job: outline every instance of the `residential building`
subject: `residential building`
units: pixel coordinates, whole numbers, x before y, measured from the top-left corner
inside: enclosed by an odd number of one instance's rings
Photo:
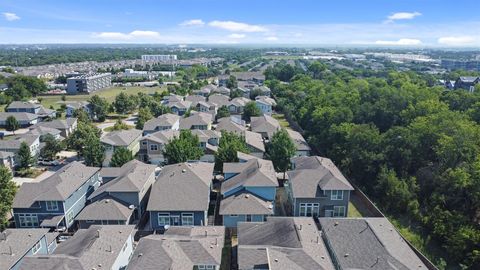
[[[213,94],[208,97],[208,101],[211,103],[216,104],[218,108],[222,107],[223,106],[228,106],[230,101],[230,98],[231,97],[220,94]]]
[[[228,96],[230,96],[231,90],[228,88],[224,86],[219,86],[221,87],[214,88],[212,91],[212,93],[216,93]]]
[[[111,86],[111,73],[91,73],[69,78],[67,80],[67,94],[86,94],[94,92],[101,89],[106,88]]]
[[[103,269],[120,270],[125,269],[133,253],[133,244],[134,226],[130,225],[117,225],[103,226],[95,225],[87,229],[80,229],[69,239],[58,246],[56,250],[52,254],[40,256],[30,256],[25,258],[20,266],[19,270],[24,270],[39,269],[46,270],[69,269],[87,270],[98,269]]]
[[[85,111],[90,118],[91,118],[93,114],[92,109],[92,105],[87,101],[78,101],[74,102],[70,102],[66,103],[66,117],[73,117],[76,110],[81,110]]]
[[[154,76],[147,71],[136,71],[132,69],[125,69],[123,73],[121,73],[121,77],[127,79],[141,79],[150,80],[154,79]]]
[[[142,131],[135,129],[128,130],[123,130],[115,131],[108,133],[102,137],[101,136],[101,141],[105,148],[105,158],[102,166],[109,166],[113,154],[117,148],[125,148],[131,151],[133,156],[134,156],[139,152],[140,148],[140,140],[142,136]]]
[[[260,93],[260,95],[264,96],[271,97],[271,89],[269,87],[262,85],[260,86],[255,86],[253,89],[253,91]]]
[[[239,118],[230,116],[231,117],[226,117],[218,119],[218,122],[216,126],[216,130],[219,131],[233,132],[239,135],[243,135],[244,134],[246,130],[246,126],[245,121],[244,121]]]
[[[195,94],[193,95],[189,95],[185,97],[185,100],[188,101],[192,102],[192,107],[196,107],[197,103],[200,102],[204,102],[206,101],[206,97],[201,95]]]
[[[220,86],[226,86],[230,76],[234,76],[239,82],[247,82],[254,83],[258,85],[263,85],[263,84],[265,80],[265,74],[264,76],[262,72],[231,72],[230,74],[226,74],[218,76],[218,82]]]
[[[198,101],[194,107],[195,111],[209,113],[213,115],[216,115],[218,109],[216,104],[204,101],[200,101],[199,103]]]
[[[217,89],[217,86],[212,84],[208,84],[210,85],[207,85],[198,90],[193,90],[193,93],[197,95],[201,95],[202,96],[207,97]]]
[[[180,100],[182,101],[178,101],[168,102],[166,106],[170,108],[172,112],[172,113],[177,115],[182,116],[190,109],[192,102],[188,101]]]
[[[59,229],[64,228],[69,228],[74,224],[75,218],[85,206],[89,195],[101,184],[98,175],[99,168],[92,167],[88,167],[79,162],[73,162],[66,165],[49,177],[39,182],[23,183],[17,193],[13,203],[13,214],[17,228],[38,228],[38,227]]]
[[[161,270],[182,269],[189,270],[193,269],[204,270],[220,270],[222,255],[222,250],[224,246],[225,232],[225,228],[220,226],[199,226],[197,227],[171,227],[161,235],[152,235],[141,238],[137,246],[127,269],[128,270],[140,269],[145,270]]]
[[[240,222],[238,228],[238,270],[245,270],[261,269],[274,270],[292,270],[313,269],[332,270],[337,269],[333,264],[331,259],[313,218],[289,217],[268,217],[265,222]],[[359,252],[363,252],[366,247],[359,247]],[[349,243],[347,239],[345,243]]]
[[[441,63],[442,68],[444,68],[448,70],[461,70],[476,71],[480,71],[480,61],[478,60],[459,60],[447,59],[443,59],[442,58]]]
[[[180,119],[180,129],[183,130],[191,130],[195,129],[204,130],[210,130],[212,126],[213,120],[213,115],[209,113],[199,112],[192,112],[190,116],[185,118]]]
[[[0,165],[2,165],[8,168],[13,171],[16,165],[15,158],[15,154],[11,152],[0,151]]]
[[[19,112],[24,112],[28,113],[35,114],[41,119],[48,118],[46,117],[55,118],[56,116],[56,110],[46,109],[41,105],[37,103],[28,102],[20,101],[13,101],[7,106],[5,111],[8,112],[12,113]]]
[[[271,98],[267,96],[258,96],[255,98],[255,102],[258,108],[260,109],[263,114],[270,115],[273,113],[273,107],[277,105],[274,99]]]
[[[251,102],[252,101],[248,98],[242,97],[237,97],[233,99],[232,99],[229,104],[228,107],[230,113],[233,114],[243,114],[244,108],[247,103]]]
[[[471,77],[459,77],[455,82],[455,89],[464,89],[470,91],[468,92],[473,92],[475,91],[475,87],[480,81],[480,77],[473,77],[469,76]]]
[[[266,148],[265,150],[265,145],[261,134],[254,132],[249,131],[245,131],[244,135],[246,144],[248,149],[249,150],[251,155],[255,156],[258,158],[262,158],[265,156]]]
[[[180,133],[178,130],[173,130],[164,130],[153,133],[148,134],[142,137],[140,143],[140,150],[138,154],[140,160],[148,163],[155,164],[159,165],[160,164],[166,163],[166,159],[163,154],[164,149],[166,144],[175,137],[179,137]]]
[[[237,89],[238,92],[239,90],[241,94],[242,92],[242,96],[246,98],[250,98],[251,89],[244,87],[239,86]]]
[[[394,226],[385,218],[378,218],[319,218],[320,223],[321,234],[329,252],[336,269],[370,269],[374,270],[395,269],[428,269],[427,267],[398,232]]]
[[[229,227],[237,227],[237,222],[249,222],[264,221],[267,216],[274,215],[275,211],[274,206],[276,191],[278,183],[272,161],[255,158],[241,163],[223,163],[224,180],[221,186],[221,193],[223,197],[220,205],[220,209],[219,213],[222,217],[224,226]]]
[[[272,117],[268,115],[262,115],[264,116],[255,117],[251,117],[251,130],[260,134],[261,134],[263,139],[267,140],[271,139],[275,133],[281,129],[281,127],[278,121]]]
[[[354,188],[330,159],[313,155],[312,157],[297,157],[292,159],[293,170],[287,172],[288,177],[288,181],[285,186],[289,201],[292,207],[293,215],[298,216],[331,217],[346,217],[348,212],[348,205],[350,197],[350,193]]]
[[[218,150],[219,140],[220,142],[221,133],[217,131],[211,130],[204,130],[194,129],[196,130],[192,130],[192,134],[198,136],[200,143],[200,147],[204,151],[204,155],[200,158],[200,161],[209,162],[215,162],[215,154]]]
[[[41,121],[41,119],[39,119],[38,115],[25,112],[0,112],[0,127],[5,128],[6,126],[6,122],[9,117],[12,116],[16,119],[20,127],[24,128],[35,124]]]
[[[49,233],[48,229],[7,229],[0,233],[0,269],[9,270],[17,270],[22,263],[24,257],[34,255],[45,255],[53,252],[56,247],[56,237],[59,233]]]
[[[137,160],[131,160],[121,167],[113,168],[103,168],[100,172],[103,183],[98,189],[88,196],[88,201],[93,203],[86,206],[84,210],[78,215],[79,224],[82,229],[93,224],[117,224],[121,223],[126,224],[131,221],[138,221],[145,213],[151,187],[155,181],[155,171],[156,165],[149,165]],[[113,217],[122,217],[122,219],[114,219]],[[109,214],[113,216],[111,218],[107,218]],[[103,181],[104,177],[107,181]]]
[[[180,116],[179,116],[175,114],[167,113],[168,114],[163,114],[155,118],[149,120],[144,124],[143,133],[144,136],[151,133],[164,130],[179,130],[180,124]]]
[[[21,143],[25,142],[30,149],[31,154],[32,156],[36,156],[39,154],[40,150],[40,137],[39,135],[31,134],[22,134],[24,135],[19,135],[10,137],[8,140],[0,140],[0,151],[9,152],[13,153],[16,155],[20,149]]]
[[[47,135],[49,135],[53,136],[56,140],[60,141],[65,139],[65,137],[61,136],[61,131],[57,129],[53,128],[46,127],[40,126],[31,126],[26,134],[36,135],[40,136],[40,142],[44,142],[45,139]]]
[[[177,60],[177,55],[142,55],[141,58],[144,63],[150,63],[167,62]]]
[[[286,129],[287,131],[289,136],[293,142],[296,148],[296,151],[295,156],[310,156],[311,149],[310,147],[304,138],[301,133],[298,132],[288,128]]]
[[[154,230],[163,230],[167,226],[202,226],[208,224],[208,220],[207,216],[210,200],[210,195],[214,164],[203,162],[198,162],[194,163],[183,163],[168,165],[163,168],[157,180],[153,185],[147,208],[150,214],[150,227]]]
[[[65,119],[56,119],[51,121],[47,121],[41,122],[33,126],[34,127],[42,127],[56,129],[60,131],[60,135],[65,138],[69,137],[76,129],[78,125],[78,119],[76,118],[67,118]]]

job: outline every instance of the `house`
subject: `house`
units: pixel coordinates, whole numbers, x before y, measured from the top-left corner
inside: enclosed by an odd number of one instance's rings
[[[215,162],[215,154],[218,150],[219,141],[221,136],[221,133],[217,131],[211,130],[201,130],[195,129],[197,130],[192,130],[192,134],[198,136],[200,142],[200,146],[204,152],[204,154],[200,159],[200,161],[209,162]]]
[[[56,238],[58,234],[54,232],[50,233],[48,229],[7,229],[0,233],[0,269],[9,270],[17,270],[22,263],[24,257],[34,255],[45,255],[53,252],[56,247]]]
[[[105,158],[102,166],[109,166],[113,154],[117,148],[125,148],[131,151],[134,156],[139,152],[140,148],[140,141],[142,134],[142,130],[133,129],[128,130],[123,130],[115,131],[108,133],[102,137],[101,136],[101,141],[105,148]]]
[[[47,135],[51,135],[52,136],[58,141],[64,140],[65,138],[61,136],[61,131],[57,129],[53,128],[38,126],[39,127],[34,126],[30,127],[28,132],[24,134],[29,134],[36,135],[40,136],[40,142],[44,142],[45,139]]]
[[[202,270],[220,270],[222,255],[222,250],[224,246],[225,232],[225,228],[221,226],[198,226],[196,227],[171,227],[162,235],[152,235],[141,238],[137,246],[127,269],[158,270],[184,269],[187,270],[195,269]]]
[[[213,117],[212,114],[208,113],[200,112],[192,112],[192,114],[188,117],[180,119],[180,129],[183,130],[191,130],[195,129],[206,130],[210,130],[212,126],[213,121]]]
[[[71,238],[60,244],[52,254],[40,256],[30,256],[25,258],[20,266],[19,270],[24,270],[39,269],[46,270],[69,269],[87,270],[98,269],[105,269],[118,270],[125,269],[133,253],[133,244],[134,226],[130,225],[117,225],[105,226],[95,225],[87,229],[79,229]]]
[[[298,132],[291,129],[286,129],[288,133],[289,136],[293,142],[296,148],[296,151],[295,156],[310,156],[311,149],[310,147],[302,135]]]
[[[250,98],[251,89],[244,87],[239,86],[237,89],[237,91],[239,91],[242,95],[242,96],[246,98]]]
[[[475,87],[480,81],[480,77],[475,77],[469,76],[471,77],[459,77],[455,82],[455,89],[464,89],[469,91],[470,92],[474,92],[475,88]]]
[[[150,225],[153,230],[164,230],[166,225],[171,226],[202,226],[208,224],[208,220],[207,216],[210,200],[210,194],[214,164],[203,162],[197,162],[195,163],[183,163],[168,165],[163,168],[157,180],[153,185],[147,208],[150,214]]]
[[[47,228],[69,228],[74,224],[75,218],[85,206],[89,195],[101,184],[98,175],[99,168],[92,167],[88,167],[79,162],[73,162],[66,165],[49,177],[39,182],[23,183],[17,193],[13,203],[13,214],[15,222],[17,228],[36,228],[40,227]]]
[[[281,129],[281,127],[278,121],[272,117],[268,115],[262,115],[264,116],[255,117],[251,117],[251,131],[261,134],[263,139],[267,140],[271,139],[275,133]]]
[[[210,84],[208,85],[207,85],[198,90],[193,90],[193,93],[197,95],[202,95],[200,96],[208,97],[217,87],[216,85]]]
[[[224,86],[219,86],[221,87],[218,87],[212,90],[212,93],[216,93],[228,96],[230,96],[231,90],[228,88]]]
[[[258,133],[253,132],[249,131],[245,131],[244,135],[246,144],[250,152],[250,154],[259,158],[263,158],[265,154],[266,151],[262,136]]]
[[[274,99],[271,98],[267,96],[258,96],[255,98],[255,102],[258,108],[260,109],[263,114],[271,115],[273,111],[273,107],[277,105]]]
[[[348,212],[348,205],[351,191],[355,189],[352,186],[330,159],[313,155],[312,157],[297,157],[292,159],[293,170],[287,172],[288,178],[288,182],[285,187],[289,201],[292,206],[294,216],[334,217],[346,217]]]
[[[67,118],[64,120],[60,119],[56,119],[51,121],[47,121],[41,122],[33,126],[36,127],[43,127],[56,129],[61,131],[60,135],[65,138],[69,137],[76,129],[78,125],[78,121],[77,118]]]
[[[217,106],[216,104],[204,101],[199,101],[194,108],[196,111],[201,112],[209,113],[213,115],[216,115],[217,111]]]
[[[142,137],[140,141],[140,150],[138,154],[140,160],[146,162],[159,165],[166,162],[163,152],[166,144],[175,137],[179,137],[180,133],[178,130],[164,130],[149,134]]]
[[[184,101],[184,97],[182,96],[170,93],[170,94],[163,97],[163,99],[162,103],[166,104],[173,103],[177,102]]]
[[[172,113],[176,114],[180,116],[184,115],[190,108],[192,103],[193,102],[188,101],[184,101],[183,100],[175,102],[170,102],[167,104],[167,108],[168,107],[171,109]]]
[[[98,189],[88,196],[88,201],[93,203],[86,206],[84,210],[78,215],[77,219],[81,228],[85,228],[93,224],[127,224],[131,221],[138,221],[145,213],[149,194],[151,187],[155,181],[155,165],[149,165],[137,160],[132,160],[118,168],[105,168],[100,171],[103,183]],[[103,182],[104,177],[107,181]],[[99,214],[104,212],[104,215]]]
[[[6,112],[15,113],[24,112],[28,113],[35,114],[41,119],[44,119],[48,117],[51,118],[55,118],[56,116],[56,111],[51,109],[46,109],[41,105],[37,103],[28,102],[20,101],[12,101],[6,108]]]
[[[233,99],[232,99],[229,104],[228,107],[230,113],[233,114],[243,114],[244,108],[247,103],[251,102],[251,100],[247,98],[243,97],[237,97]]]
[[[219,213],[222,217],[224,226],[232,228],[236,227],[238,222],[247,222],[264,221],[266,217],[275,214],[274,204],[278,183],[272,161],[255,158],[242,163],[223,163],[224,180],[221,186],[221,193],[223,197],[220,204],[220,209]]]
[[[0,151],[0,165],[2,165],[10,169],[10,170],[14,170],[14,169],[16,165],[15,158],[15,154],[11,152]]]
[[[20,149],[22,143],[24,142],[29,146],[30,150],[32,156],[36,156],[39,154],[40,150],[40,137],[39,135],[31,134],[22,134],[24,135],[19,135],[10,137],[8,140],[0,140],[0,151],[9,152],[13,153],[16,155]]]
[[[245,133],[246,129],[245,121],[242,120],[236,117],[235,117],[229,116],[231,117],[226,117],[218,119],[218,123],[216,126],[216,130],[219,131],[233,132],[239,135],[243,135]]]
[[[319,218],[322,237],[326,245],[336,269],[370,269],[374,270],[395,269],[429,269],[416,254],[392,224],[385,218],[371,217],[373,218]]]
[[[234,76],[238,81],[240,85],[240,82],[245,82],[252,83],[257,85],[261,85],[264,83],[265,79],[265,74],[264,76],[262,72],[231,72],[230,74],[226,74],[218,76],[218,80],[219,84],[225,86],[230,76]]]
[[[78,101],[74,102],[70,102],[66,103],[66,117],[73,117],[76,110],[82,110],[86,112],[89,117],[92,117],[93,115],[92,106],[89,102],[85,101]]]
[[[260,93],[260,95],[270,97],[271,95],[271,89],[268,87],[263,85],[261,86],[257,86],[253,88],[253,91]]]
[[[319,269],[326,270],[343,269],[341,268],[335,268],[313,218],[297,217],[268,217],[266,221],[262,222],[240,222],[238,226],[238,270],[245,270],[262,269],[277,270],[286,270]],[[365,252],[365,247],[359,247],[359,252]],[[349,243],[347,239],[344,243]]]
[[[16,119],[20,127],[27,127],[35,124],[42,120],[40,119],[39,119],[38,115],[24,112],[0,112],[0,127],[5,128],[7,119],[12,116]]]
[[[209,96],[208,101],[209,102],[217,105],[218,109],[219,108],[223,106],[228,106],[230,101],[230,97],[225,95],[219,94],[213,94]]]
[[[180,116],[173,114],[169,113],[158,116],[159,117],[155,118],[151,119],[144,123],[143,134],[144,136],[148,134],[163,130],[179,130],[180,118]]]
[[[185,100],[190,102],[192,103],[192,107],[194,107],[196,106],[198,102],[204,102],[206,101],[206,97],[205,96],[196,94],[197,95],[190,95],[185,97]]]

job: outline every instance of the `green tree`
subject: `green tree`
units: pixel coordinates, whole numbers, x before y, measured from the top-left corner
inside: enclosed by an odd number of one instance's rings
[[[97,95],[95,95],[91,97],[89,101],[92,107],[92,113],[95,118],[100,122],[104,122],[106,119],[107,113],[108,115],[109,104],[105,98],[102,98]]]
[[[233,90],[234,88],[235,90],[238,86],[237,78],[235,76],[231,75],[230,74],[229,78],[226,83],[226,87]]]
[[[34,162],[34,159],[31,153],[30,148],[25,142],[22,142],[20,145],[19,151],[17,155],[18,155],[18,167],[21,169],[26,169],[30,167]]]
[[[121,130],[129,130],[130,128],[130,126],[123,122],[122,119],[117,119],[117,120],[112,128],[112,130],[116,131]]]
[[[56,140],[54,136],[50,134],[48,134],[44,136],[43,140],[45,144],[43,148],[40,151],[40,157],[45,158],[43,159],[51,160],[55,159],[56,154],[64,149],[60,142]]]
[[[290,137],[286,129],[282,129],[275,133],[272,137],[271,141],[267,145],[267,157],[272,161],[276,171],[283,172],[284,174],[284,180],[285,178],[285,172],[289,169],[290,163],[290,159],[295,155],[296,151],[296,147],[294,143]]]
[[[0,230],[3,230],[6,226],[8,221],[7,217],[10,212],[12,208],[13,202],[17,189],[16,183],[12,180],[12,173],[9,168],[2,165],[0,168]]]
[[[225,117],[229,117],[230,116],[230,112],[227,106],[223,105],[225,106],[221,106],[218,110],[216,115],[216,119],[220,119]]]
[[[69,148],[74,150],[78,152],[79,157],[84,155],[84,151],[86,147],[86,139],[91,136],[95,136],[99,139],[101,134],[101,130],[94,126],[90,124],[87,124],[83,122],[79,122],[76,130],[67,138],[66,143],[68,147]]]
[[[251,117],[254,117],[262,115],[262,113],[260,109],[259,109],[254,101],[250,101],[252,102],[249,102],[245,105],[244,110],[243,116],[244,118],[247,122],[251,120]]]
[[[122,147],[118,147],[120,148],[116,148],[113,154],[110,162],[110,166],[113,167],[120,167],[124,165],[126,163],[134,159],[134,158],[131,151],[126,148]]]
[[[199,139],[197,135],[192,134],[190,130],[182,130],[179,137],[174,137],[165,147],[164,151],[164,155],[170,165],[171,164],[185,162],[189,160],[199,160],[204,152],[200,147],[200,143]]]
[[[93,166],[98,167],[102,166],[102,165],[104,158],[104,147],[101,142],[99,138],[94,134],[90,133],[91,134],[88,134],[84,141],[85,145],[84,149],[83,150],[83,156],[85,160],[85,164],[88,166]]]
[[[117,95],[113,104],[116,112],[120,114],[126,114],[133,111],[136,107],[136,99],[132,96],[127,95],[123,92],[121,92],[121,93]]]
[[[237,152],[249,153],[250,152],[246,144],[245,139],[243,136],[238,135],[234,132],[230,132],[222,131],[222,136],[221,136],[217,153],[215,153],[215,170],[221,172],[223,171],[223,164],[226,162],[238,162]]]
[[[14,132],[19,129],[19,124],[15,117],[13,116],[8,116],[6,120],[5,127],[7,131],[11,131]]]
[[[77,118],[78,122],[86,123],[87,124],[91,122],[91,120],[87,112],[82,109],[76,109],[73,114],[73,116]]]
[[[136,123],[136,129],[138,129],[142,130],[144,126],[145,122],[146,122],[154,117],[153,116],[148,107],[143,107],[139,109],[137,122]]]

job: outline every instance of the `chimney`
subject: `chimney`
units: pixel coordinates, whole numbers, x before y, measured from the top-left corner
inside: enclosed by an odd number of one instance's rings
[[[100,230],[97,230],[96,233],[96,238],[100,238]]]

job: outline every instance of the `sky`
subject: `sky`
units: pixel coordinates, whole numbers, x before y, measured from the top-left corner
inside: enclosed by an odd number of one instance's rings
[[[0,0],[0,44],[76,43],[132,43],[185,44],[266,44],[345,45],[352,46],[359,45],[433,47],[480,47],[480,12],[478,12],[478,0],[297,0],[139,0]]]

